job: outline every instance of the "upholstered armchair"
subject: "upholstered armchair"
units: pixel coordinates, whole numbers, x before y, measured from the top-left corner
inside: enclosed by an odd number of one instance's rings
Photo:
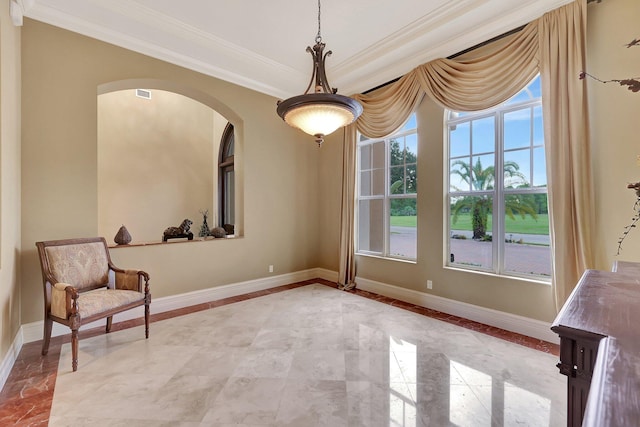
[[[44,290],[44,327],[42,355],[47,355],[54,321],[67,326],[71,329],[72,360],[72,370],[77,371],[78,355],[78,332],[81,326],[106,317],[106,333],[110,332],[112,324],[112,316],[117,313],[144,305],[145,327],[145,337],[149,338],[149,308],[151,300],[149,289],[149,276],[145,271],[119,269],[112,264],[106,240],[101,237],[36,242],[42,271]]]

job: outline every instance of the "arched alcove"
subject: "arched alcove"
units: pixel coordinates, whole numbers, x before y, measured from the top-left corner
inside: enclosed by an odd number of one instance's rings
[[[125,225],[136,243],[159,242],[166,227],[179,225],[185,217],[194,222],[190,230],[197,236],[202,222],[202,212],[209,211],[208,224],[210,228],[221,225],[218,177],[218,163],[220,144],[225,129],[231,124],[235,133],[235,180],[234,184],[235,236],[242,235],[242,121],[233,111],[210,95],[172,82],[147,79],[132,79],[99,85],[97,96],[98,109],[97,162],[98,233],[109,238],[115,235],[121,225]]]

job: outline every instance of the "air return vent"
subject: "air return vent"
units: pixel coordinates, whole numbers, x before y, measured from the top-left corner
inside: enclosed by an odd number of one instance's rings
[[[151,92],[150,90],[142,89],[136,89],[136,96],[146,99],[151,99]]]

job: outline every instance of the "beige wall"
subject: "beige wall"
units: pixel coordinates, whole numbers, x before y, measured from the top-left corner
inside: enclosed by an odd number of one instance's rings
[[[595,244],[598,269],[609,269],[615,260],[640,261],[640,228],[633,229],[625,241],[621,254],[616,256],[618,238],[633,215],[634,192],[626,188],[627,183],[640,181],[640,166],[636,157],[640,155],[640,93],[634,93],[615,83],[602,84],[589,79],[588,84],[590,108],[592,154],[594,162],[594,185],[596,204],[596,227]],[[640,3],[636,0],[609,0],[589,5],[588,59],[587,68],[590,73],[602,79],[622,79],[640,76],[640,46],[628,48],[623,46],[640,36]]]
[[[19,269],[19,259],[21,246],[20,237],[20,119],[21,86],[20,67],[20,29],[13,26],[9,16],[9,0],[1,0],[0,5],[0,170],[0,360],[4,359],[19,329],[21,322],[20,312]]]
[[[415,264],[358,255],[358,276],[373,280],[481,306],[545,321],[551,321],[555,316],[551,288],[548,284],[467,272],[444,268],[443,241],[443,111],[427,98],[418,109],[419,150],[418,181],[420,192],[418,202],[418,258]],[[597,222],[594,228],[596,238],[597,268],[609,270],[614,259],[617,239],[624,226],[633,214],[631,208],[635,197],[631,190],[626,189],[626,183],[640,181],[640,168],[635,161],[640,152],[637,124],[640,112],[640,93],[633,93],[614,84],[604,85],[590,82],[591,122],[593,136],[594,192]],[[636,77],[640,75],[640,47],[627,49],[622,46],[637,37],[640,18],[640,4],[635,0],[608,0],[601,3],[588,5],[588,70],[604,78]],[[322,229],[339,229],[340,181],[335,177],[341,173],[340,135],[331,135],[324,144],[320,166],[321,180],[325,185],[321,194],[325,209],[320,219]],[[323,267],[337,271],[338,265],[335,255],[338,235],[323,239],[321,243],[322,252],[320,260]],[[640,261],[640,230],[634,230],[625,244],[621,259]],[[426,291],[426,280],[433,280],[433,291]]]
[[[218,104],[215,108],[236,126],[236,151],[243,162],[236,166],[245,170],[236,184],[244,189],[237,202],[244,209],[243,238],[112,249],[113,262],[125,268],[141,268],[151,273],[153,297],[160,297],[268,276],[268,264],[274,265],[274,275],[317,267],[318,199],[317,146],[301,133],[285,125],[275,113],[276,100],[268,96],[86,37],[27,19],[22,31],[23,134],[22,231],[22,324],[42,319],[41,277],[34,242],[44,240],[96,235],[98,230],[97,197],[97,87],[111,82],[132,79],[152,79],[171,82],[191,90],[211,100],[208,105]]]
[[[242,124],[239,149],[244,155],[243,207],[245,237],[240,239],[115,249],[111,252],[116,263],[124,267],[144,268],[151,273],[154,297],[164,296],[267,276],[267,264],[274,264],[276,274],[316,267],[338,270],[337,257],[342,159],[341,132],[331,135],[320,150],[301,133],[287,127],[275,116],[273,98],[123,49],[26,19],[22,34],[22,98],[20,94],[20,34],[3,11],[0,22],[0,143],[0,287],[2,330],[0,356],[4,356],[20,324],[42,319],[41,281],[34,241],[97,234],[97,86],[118,80],[151,78],[191,87],[221,102]],[[418,263],[411,264],[359,257],[359,276],[421,291],[427,278],[434,281],[433,294],[478,305],[548,321],[554,316],[548,285],[443,269],[442,110],[426,100],[419,108],[420,153],[419,174],[420,178]],[[605,85],[589,82],[596,208],[597,268],[610,268],[618,235],[630,217],[633,194],[624,187],[627,182],[640,180],[640,169],[634,161],[640,150],[637,140],[637,118],[640,107],[640,96],[613,84]],[[589,5],[588,70],[607,79],[637,76],[640,69],[639,47],[627,49],[621,46],[636,37],[640,13],[636,0],[611,0]],[[630,235],[621,259],[640,260],[640,235]],[[16,290],[20,275],[15,263],[22,246],[21,293]],[[22,103],[22,162],[20,158],[20,99]],[[8,0],[3,0],[3,10],[8,10]]]
[[[209,210],[208,226],[213,227],[217,205],[216,201],[217,167],[220,139],[227,121],[210,107],[183,95],[161,90],[152,90],[150,100],[136,96],[134,88],[98,95],[98,234],[106,237],[110,243],[119,229],[124,223],[135,242],[159,242],[166,227],[179,225],[184,218],[193,220],[192,231],[197,237],[202,221],[201,211]]]

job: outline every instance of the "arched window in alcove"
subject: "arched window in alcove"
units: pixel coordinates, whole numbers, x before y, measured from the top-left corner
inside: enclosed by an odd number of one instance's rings
[[[225,128],[221,138],[219,160],[219,170],[220,218],[221,224],[229,234],[233,234],[233,225],[235,222],[235,215],[234,208],[235,204],[234,161],[234,126],[229,122]]]

